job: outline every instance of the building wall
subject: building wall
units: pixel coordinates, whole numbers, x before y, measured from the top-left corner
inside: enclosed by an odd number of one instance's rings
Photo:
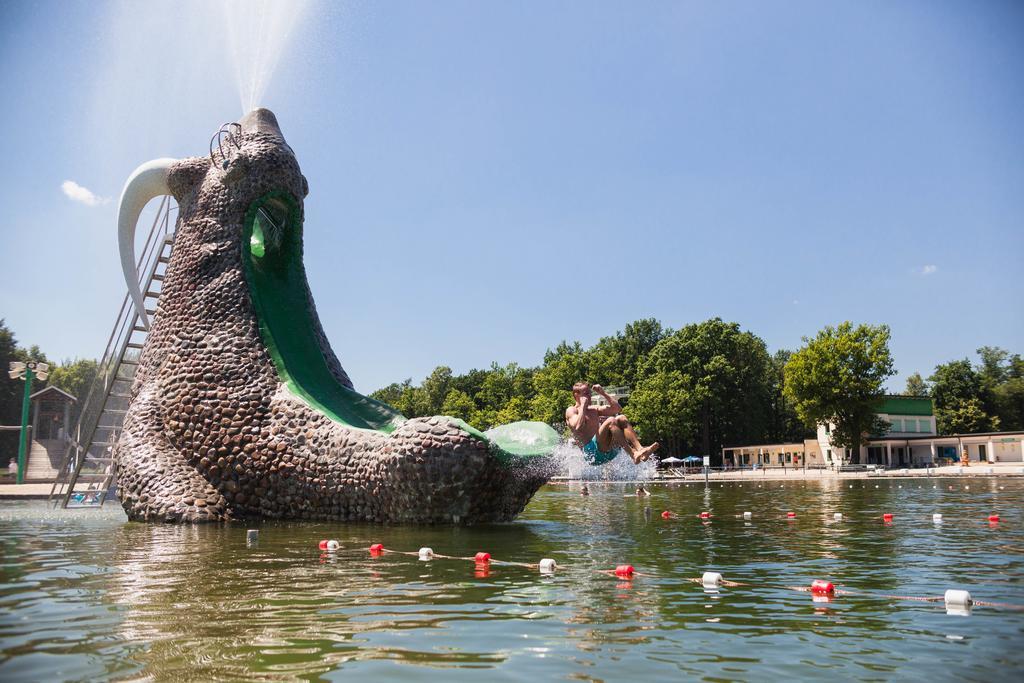
[[[890,428],[886,435],[901,436],[919,436],[923,434],[927,434],[932,435],[937,433],[936,426],[936,420],[934,416],[903,415],[897,414],[880,414],[879,416],[891,424]]]

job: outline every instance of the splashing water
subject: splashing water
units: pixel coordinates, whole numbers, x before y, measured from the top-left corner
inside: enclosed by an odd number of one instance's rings
[[[227,29],[229,57],[233,61],[243,114],[252,110],[261,104],[268,84],[287,45],[291,36],[309,9],[311,0],[223,0],[224,24]]]
[[[645,481],[653,478],[656,469],[654,461],[649,461],[635,464],[632,459],[625,451],[620,449],[613,460],[601,466],[595,466],[587,462],[581,449],[570,441],[559,445],[552,454],[557,476],[594,481],[598,480],[613,481]]]

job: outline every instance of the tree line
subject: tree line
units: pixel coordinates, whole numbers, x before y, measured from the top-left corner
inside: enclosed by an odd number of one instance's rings
[[[888,327],[848,323],[823,329],[796,350],[769,351],[763,339],[735,323],[716,318],[671,329],[650,318],[635,321],[586,348],[579,342],[562,342],[547,351],[538,367],[522,367],[514,363],[455,374],[449,366],[439,366],[417,385],[410,378],[377,390],[370,396],[393,406],[408,417],[449,414],[483,430],[520,420],[538,420],[564,429],[564,410],[573,403],[571,386],[578,381],[631,388],[623,409],[644,441],[661,441],[664,454],[718,454],[723,446],[800,441],[813,436],[817,422],[832,422],[832,442],[853,449],[871,435],[885,433],[873,410],[885,393],[885,382],[895,374]],[[988,345],[977,350],[977,363],[965,358],[938,365],[926,381],[918,372],[908,378],[905,394],[933,398],[940,434],[1024,429],[1024,358]],[[73,359],[52,367],[49,383],[83,400],[98,368],[95,360]],[[0,424],[19,425],[23,383],[4,374],[0,378]],[[49,360],[38,347],[23,348],[0,319],[0,362],[5,370],[10,360]],[[16,432],[0,433],[0,467],[17,449]]]
[[[933,398],[939,433],[962,433],[1024,430],[1024,358],[999,347],[984,346],[976,350],[978,360],[973,364],[969,358],[952,361],[938,365],[926,381],[918,372],[908,378],[905,391],[909,395]]]

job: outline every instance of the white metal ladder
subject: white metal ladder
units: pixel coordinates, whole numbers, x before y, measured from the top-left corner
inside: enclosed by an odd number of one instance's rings
[[[94,380],[81,406],[78,422],[68,438],[64,455],[48,499],[56,507],[101,507],[108,497],[115,479],[113,452],[124,421],[136,368],[148,331],[143,325],[128,293],[126,293]],[[137,271],[142,274],[140,286],[144,294],[146,313],[152,325],[174,241],[175,221],[171,214],[178,211],[171,197],[163,196],[137,264]]]

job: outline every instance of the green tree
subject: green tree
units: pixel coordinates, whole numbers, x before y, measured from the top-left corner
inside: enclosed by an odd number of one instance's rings
[[[919,373],[915,372],[906,379],[906,387],[904,392],[907,396],[922,397],[928,397],[930,393],[928,385]]]
[[[969,359],[964,358],[938,365],[929,380],[932,388],[931,394],[935,404],[937,429],[940,434],[964,433],[964,426],[970,424],[992,425],[992,416],[987,408],[992,402],[986,382],[981,375],[972,365]]]
[[[659,341],[649,354],[641,369],[626,412],[646,437],[654,436],[660,440],[673,440],[698,449],[704,454],[717,457],[723,445],[744,442],[762,437],[767,430],[771,395],[771,362],[763,340],[749,332],[742,331],[737,323],[727,323],[717,318],[700,323],[688,325]],[[658,400],[675,402],[676,406],[668,416],[658,414]],[[655,424],[672,425],[662,433],[651,427]],[[665,391],[671,392],[668,400],[660,395]]]
[[[462,419],[480,429],[480,425],[473,424],[473,418],[477,408],[472,398],[464,392],[457,389],[451,389],[445,398],[440,410],[440,414]]]
[[[21,380],[11,379],[7,373],[11,361],[18,360],[18,348],[16,338],[3,319],[0,319],[0,377],[0,425],[11,426],[20,425],[21,417],[21,404],[24,388]],[[12,431],[1,431],[0,436],[0,467],[6,467],[13,456],[17,454],[18,442],[18,432]]]
[[[370,397],[398,409],[397,406],[403,401],[403,397],[406,392],[411,389],[411,377],[400,383],[394,383],[370,393]]]
[[[667,333],[659,321],[653,318],[637,320],[625,326],[625,330],[601,339],[588,351],[589,381],[609,386],[634,386],[641,366],[649,354]]]
[[[589,358],[579,342],[569,343],[563,341],[553,350],[549,349],[545,354],[543,366],[534,372],[532,379],[534,394],[530,402],[530,415],[532,419],[555,425],[564,424],[564,411],[574,403],[571,388],[577,381],[589,381]]]
[[[77,402],[73,406],[70,414],[72,426],[76,423],[85,400],[98,371],[98,362],[93,359],[77,359],[73,360],[66,360],[51,370],[48,381],[50,385],[58,388],[77,398]]]
[[[863,324],[855,326],[848,321],[836,327],[826,327],[812,339],[804,338],[805,346],[792,355],[785,367],[785,395],[794,403],[798,416],[809,425],[827,422],[834,424],[830,438],[836,445],[852,450],[852,462],[859,462],[859,451],[865,435],[879,432],[884,428],[876,414],[877,403],[884,397],[884,381],[894,374],[893,362],[889,348],[890,330],[886,325],[875,326]]]
[[[440,414],[443,403],[449,392],[452,381],[452,369],[446,366],[438,366],[422,383],[422,397],[425,403],[421,408],[424,415],[433,415]]]
[[[678,370],[667,370],[662,372],[653,372],[639,383],[630,398],[629,404],[625,411],[635,427],[642,441],[660,441],[665,454],[683,454],[687,445],[692,444],[699,427],[698,410],[699,403],[692,394],[693,381]]]
[[[999,423],[1001,429],[1017,431],[1024,430],[1024,377],[1018,376],[1011,376],[998,386],[994,392],[994,400]]]
[[[22,403],[25,387],[24,380],[9,378],[8,371],[10,362],[15,361],[25,362],[30,360],[51,363],[38,346],[34,345],[27,349],[18,345],[13,331],[8,328],[4,319],[0,319],[0,425],[11,426],[20,426],[21,422]],[[6,467],[12,458],[17,456],[19,431],[2,431],[0,435],[0,467]],[[34,380],[33,392],[44,387],[45,383]]]
[[[529,417],[530,404],[523,396],[513,396],[506,404],[495,416],[493,423],[486,428],[497,426],[528,419]]]
[[[995,431],[999,429],[999,418],[991,416],[985,412],[979,399],[975,398],[958,399],[940,409],[936,410],[937,423],[941,425],[940,433],[949,434],[956,434]]]
[[[769,425],[764,440],[770,442],[797,442],[813,437],[813,432],[797,415],[794,405],[787,399],[784,391],[785,381],[785,366],[793,352],[785,349],[776,351],[772,356],[770,369],[771,377],[771,395]]]

